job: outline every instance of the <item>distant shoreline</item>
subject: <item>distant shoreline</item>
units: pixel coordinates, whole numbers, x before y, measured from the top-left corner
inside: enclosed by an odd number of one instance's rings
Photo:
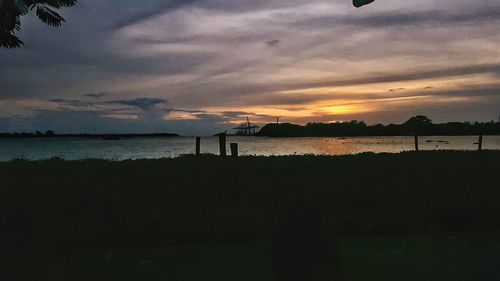
[[[407,121],[401,124],[391,124],[385,125],[381,124],[369,125],[362,121],[353,120],[349,122],[329,123],[309,123],[304,126],[290,123],[272,123],[266,125],[256,134],[260,136],[281,137],[351,137],[374,136],[451,136],[484,135],[500,135],[500,122],[496,122],[492,121],[488,122],[452,122],[437,124],[425,116],[420,115],[411,118]]]
[[[380,134],[370,135],[306,135],[288,136],[282,135],[284,136],[278,136],[274,135],[270,136],[264,135],[250,135],[244,137],[258,137],[281,138],[338,138],[342,139],[353,138],[360,138],[367,137],[365,138],[374,137],[412,137],[416,136],[423,137],[457,137],[476,136],[480,135],[487,136],[500,136],[500,133],[488,134],[489,133],[483,134],[478,133],[476,134],[471,133],[469,134],[406,134],[384,135]]]
[[[0,139],[11,138],[88,138],[109,139],[109,140],[116,139],[129,138],[152,137],[154,138],[159,137],[180,137],[180,135],[172,133],[164,133],[142,134],[50,134],[44,133],[46,134],[20,133],[0,133]]]
[[[241,130],[234,134],[225,134],[228,136],[254,136],[277,137],[363,137],[414,136],[475,136],[479,135],[492,136],[500,136],[500,122],[461,122],[433,123],[432,120],[422,115],[412,117],[402,124],[389,124],[385,125],[381,124],[368,125],[363,121],[352,120],[347,122],[325,123],[308,123],[305,125],[301,125],[289,123],[270,123],[262,127],[260,131],[253,134],[240,134]],[[56,134],[52,129],[45,132],[37,131],[33,133],[22,132],[20,133],[0,133],[0,139],[5,138],[67,138],[71,137],[88,138],[98,138],[106,140],[112,140],[126,138],[151,137],[182,137],[178,134],[174,133],[150,133],[146,134],[134,133],[128,133],[122,134],[110,133],[92,134],[88,133],[68,134]],[[225,133],[219,133],[211,136],[217,136]],[[183,137],[195,137],[195,134],[190,136],[182,136]]]
[[[169,138],[173,137],[192,138],[198,137],[193,135],[189,136],[174,134],[167,134],[160,133],[156,134],[60,134],[48,136],[44,135],[24,134],[0,134],[0,139],[21,139],[25,138],[30,139],[45,139],[68,138],[77,138],[100,139],[119,139],[142,138]],[[257,134],[251,135],[247,135],[227,134],[227,137],[257,137],[280,138],[338,138],[342,139],[347,138],[380,137],[413,137],[414,135],[410,134],[406,134],[384,135],[380,134],[368,135],[299,135],[295,136],[279,135],[261,135]],[[419,134],[420,137],[455,137],[476,136],[480,135],[471,133],[469,134]],[[500,133],[495,133],[489,134],[480,134],[486,136],[500,136]],[[201,136],[199,137],[206,138],[218,137],[211,135]]]

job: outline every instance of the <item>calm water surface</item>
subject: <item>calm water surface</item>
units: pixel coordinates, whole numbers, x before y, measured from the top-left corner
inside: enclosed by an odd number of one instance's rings
[[[0,161],[8,161],[19,158],[34,160],[58,157],[70,160],[92,158],[120,160],[130,159],[175,157],[184,154],[194,153],[195,145],[195,137],[173,137],[171,138],[135,138],[115,140],[107,140],[83,138],[52,138],[0,139]],[[228,143],[235,142],[239,144],[239,151],[241,155],[268,155],[319,154],[331,155],[354,154],[364,152],[400,152],[414,149],[413,137],[369,137],[333,138],[279,138],[228,136]],[[445,137],[420,137],[420,149],[425,150],[477,150],[477,136],[461,136]],[[201,153],[218,153],[218,137],[203,137],[201,143]],[[484,136],[482,148],[500,150],[500,136]]]

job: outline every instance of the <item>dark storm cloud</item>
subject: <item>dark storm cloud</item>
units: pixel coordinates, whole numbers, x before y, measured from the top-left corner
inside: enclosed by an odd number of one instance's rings
[[[54,99],[48,100],[61,106],[55,108],[51,111],[62,111],[67,110],[67,106],[71,106],[74,111],[90,111],[98,113],[102,116],[121,119],[141,119],[161,122],[164,118],[165,114],[169,113],[171,109],[164,106],[168,104],[168,100],[157,98],[135,98],[137,99],[104,101],[96,100],[92,101],[78,100]]]
[[[420,11],[400,12],[402,11],[383,12],[372,15],[352,16],[332,16],[318,17],[314,19],[305,21],[299,21],[293,25],[311,28],[328,28],[334,26],[342,26],[351,25],[365,27],[381,28],[385,27],[416,26],[425,24],[438,25],[440,26],[464,23],[478,23],[486,21],[490,22],[493,21],[495,22],[500,21],[500,5],[490,6],[471,9],[457,13],[454,11]]]
[[[279,45],[281,42],[280,40],[274,39],[272,40],[270,40],[266,42],[267,46],[271,47],[275,47]]]
[[[85,97],[96,98],[98,98],[96,99],[101,98],[108,95],[108,93],[101,92],[99,93],[89,93],[82,95]]]
[[[211,59],[205,54],[185,54],[163,55],[160,61],[157,57],[128,57],[118,53],[114,53],[108,50],[103,50],[93,53],[83,53],[74,49],[70,50],[64,50],[60,48],[56,48],[56,50],[47,52],[44,56],[39,56],[32,52],[27,52],[25,56],[18,56],[18,52],[11,55],[0,56],[0,73],[15,72],[10,75],[12,75],[18,72],[24,73],[32,71],[32,75],[42,75],[50,79],[42,71],[57,72],[61,72],[61,75],[69,76],[73,74],[71,71],[76,69],[80,72],[90,76],[95,76],[95,80],[100,75],[122,75],[126,74],[143,75],[162,75],[188,73],[199,65],[206,62]],[[3,52],[10,53],[14,50],[0,50],[0,54]],[[50,49],[50,47],[41,47],[41,49]],[[52,82],[59,82],[55,78]]]
[[[161,15],[173,10],[191,6],[196,7],[222,10],[229,11],[246,11],[266,7],[273,6],[273,1],[263,0],[254,0],[250,1],[246,0],[171,0],[167,1],[156,1],[140,2],[146,4],[142,9],[128,16],[120,18],[113,24],[113,28],[117,29],[136,24],[153,17]],[[296,0],[289,0],[284,2],[289,5],[293,5],[301,2]]]
[[[421,24],[427,24],[429,23],[442,25],[447,24],[454,24],[466,22],[497,21],[499,20],[500,12],[500,6],[496,6],[494,7],[487,7],[477,9],[473,9],[460,14],[451,14],[443,12],[422,12],[390,14],[382,14],[373,16],[369,16],[356,20],[346,21],[346,24],[353,24],[367,26],[377,26],[375,27],[393,26]]]
[[[121,1],[102,1],[79,1],[79,5],[72,9],[67,9],[62,12],[67,21],[64,25],[57,29],[45,26],[32,17],[23,17],[23,28],[19,34],[25,43],[25,47],[18,49],[0,49],[0,84],[3,88],[0,92],[0,98],[39,97],[45,98],[51,95],[74,95],[87,89],[94,93],[93,85],[98,87],[106,81],[128,76],[141,77],[190,73],[200,64],[205,62],[211,58],[203,54],[178,54],[164,55],[160,58],[148,56],[132,56],[123,51],[131,46],[114,46],[108,43],[115,35],[115,22],[142,13],[147,14],[154,11],[159,11],[179,6],[171,1],[130,1],[125,4]],[[22,82],[29,77],[29,83]]]
[[[177,108],[173,108],[169,110],[172,112],[176,112],[193,113],[206,113],[206,111],[200,110],[185,109]]]
[[[42,111],[35,117],[27,117],[20,119],[4,118],[0,118],[0,132],[5,132],[24,131],[33,132],[36,130],[53,130],[58,133],[152,133],[167,132],[178,133],[184,135],[192,135],[194,131],[201,135],[210,135],[214,132],[228,130],[233,126],[220,124],[211,118],[207,119],[185,120],[158,120],[136,119],[120,119],[103,117],[101,113],[97,112],[79,111],[72,110],[68,111]]]
[[[446,78],[458,76],[464,76],[480,74],[491,74],[496,75],[500,74],[500,64],[485,64],[483,65],[476,65],[456,67],[424,71],[402,72],[398,74],[391,74],[349,79],[345,80],[334,79],[315,82],[304,83],[300,81],[284,83],[272,83],[274,84],[256,82],[248,85],[241,83],[236,86],[228,88],[217,88],[217,85],[209,88],[204,87],[198,88],[191,88],[184,95],[184,99],[192,99],[194,104],[203,104],[216,105],[231,104],[239,102],[243,100],[246,105],[280,104],[299,104],[321,100],[330,99],[333,97],[319,93],[301,93],[300,89],[355,86],[372,84],[414,81],[429,79]],[[208,92],[216,90],[220,99],[214,101]],[[335,96],[339,98],[355,98],[361,95],[337,95]],[[287,91],[292,90],[298,91],[298,93],[292,94],[276,94],[276,92]]]
[[[383,93],[373,93],[359,94],[343,93],[341,92],[333,94],[295,93],[297,94],[275,95],[270,94],[266,96],[258,97],[253,96],[248,98],[247,103],[250,106],[272,106],[272,105],[292,111],[300,109],[304,109],[307,107],[296,107],[305,104],[326,101],[345,100],[345,103],[338,103],[334,105],[346,105],[355,104],[360,102],[364,103],[377,102],[386,100],[408,98],[423,96],[435,97],[443,96],[456,97],[461,96],[465,97],[490,96],[500,95],[500,85],[497,87],[489,88],[465,87],[461,90],[451,91],[441,91],[429,92],[424,90],[398,91],[398,94],[393,94],[389,97]]]
[[[121,100],[109,101],[106,103],[113,104],[118,104],[131,106],[136,107],[140,109],[145,111],[150,110],[156,106],[162,104],[168,104],[167,100],[158,98],[136,98],[138,99],[128,100]]]
[[[157,16],[174,9],[184,6],[198,3],[203,1],[195,0],[169,0],[165,1],[147,1],[150,2],[154,2],[149,4],[141,2],[149,6],[145,10],[144,8],[128,16],[119,19],[113,24],[113,28],[118,29],[127,26],[135,24],[155,16]]]
[[[235,127],[234,122],[245,123],[248,116],[254,124],[256,118],[257,121],[262,120],[267,120],[267,122],[276,118],[277,117],[263,114],[256,114],[252,112],[240,111],[235,111],[233,112],[207,113],[198,113],[192,114],[199,120],[208,121],[223,124],[225,129],[232,129]]]
[[[464,97],[482,97],[486,98],[493,97],[497,101],[497,105],[500,108],[499,100],[500,102],[500,84],[496,85],[464,85],[461,89],[453,90],[442,90],[444,91],[435,90],[434,93],[437,96]],[[480,99],[484,101],[486,99]]]
[[[255,113],[252,113],[244,111],[225,111],[220,113],[222,115],[229,118],[235,118],[244,116],[255,115]]]
[[[222,129],[223,125],[246,116],[268,118],[267,114],[272,108],[312,110],[310,104],[338,99],[375,101],[386,97],[437,96],[443,98],[476,98],[477,103],[469,102],[474,110],[465,111],[462,104],[447,103],[449,116],[456,116],[452,108],[473,119],[493,114],[492,104],[498,104],[495,83],[500,77],[498,24],[500,17],[500,5],[489,0],[467,1],[463,0],[379,1],[363,9],[354,9],[349,0],[256,0],[188,0],[152,1],[81,0],[76,8],[61,11],[67,21],[61,28],[54,29],[39,23],[35,17],[23,17],[23,29],[19,34],[26,44],[25,48],[14,50],[0,50],[0,130],[33,123],[34,114],[39,116],[36,127],[53,122],[69,130],[72,122],[63,123],[63,119],[74,120],[75,127],[108,129],[117,128],[139,130],[147,124],[150,130],[173,129],[185,132],[207,128]],[[407,116],[432,105],[410,105],[377,109],[382,117],[377,119],[376,113],[361,113],[355,116],[391,121],[391,116]],[[360,93],[345,93],[340,90],[325,95],[322,88],[353,87],[364,88]],[[302,121],[333,120],[331,115],[312,115],[294,119]],[[444,81],[456,77],[463,79],[447,88],[427,80]],[[197,120],[164,120],[172,113]],[[368,88],[385,83],[389,84],[376,93],[369,93]],[[484,80],[483,86],[469,85],[474,76]],[[436,113],[435,107],[427,112]],[[259,106],[247,110],[247,106]]]
[[[390,89],[387,91],[392,92],[404,90],[407,88],[392,88],[394,89]]]
[[[441,78],[457,76],[462,76],[478,74],[500,74],[500,64],[486,64],[482,65],[477,65],[465,66],[441,69],[425,71],[419,71],[396,74],[385,75],[340,81],[330,81],[315,83],[310,83],[302,84],[302,87],[307,88],[316,87],[339,86],[347,86],[369,84],[395,82],[413,81],[417,80]],[[300,84],[295,84],[293,88],[301,87]]]
[[[50,110],[44,109],[37,109],[35,115],[20,118],[8,117],[0,117],[0,132],[12,132],[17,130],[22,131],[48,130],[50,129],[60,133],[105,133],[109,132],[120,133],[129,133],[134,132],[145,133],[170,132],[189,135],[195,132],[200,135],[210,135],[217,132],[231,129],[233,125],[229,123],[230,118],[224,114],[212,114],[197,110],[191,110],[160,108],[159,105],[167,105],[167,101],[163,99],[147,98],[139,98],[130,100],[95,101],[52,99],[47,101],[59,105]],[[190,120],[173,120],[165,119],[163,115],[169,112],[181,112],[190,114],[197,118]],[[67,109],[69,105],[72,109]]]
[[[154,98],[136,98],[138,99],[104,101],[95,99],[90,101],[89,100],[67,99],[48,99],[47,101],[57,105],[51,111],[61,111],[66,109],[69,105],[76,111],[90,111],[99,112],[102,114],[120,112],[126,111],[130,112],[131,109],[135,109],[144,112],[158,112],[162,111],[166,112],[170,109],[158,107],[161,105],[167,105],[168,101],[164,99]],[[38,111],[44,111],[43,109]]]

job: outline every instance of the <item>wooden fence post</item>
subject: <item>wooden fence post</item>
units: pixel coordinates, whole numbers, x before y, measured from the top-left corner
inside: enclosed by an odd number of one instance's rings
[[[200,149],[201,137],[196,137],[196,144],[195,155],[198,156],[200,155]]]
[[[236,143],[231,143],[230,146],[231,151],[231,155],[234,157],[238,157],[238,144]]]
[[[415,135],[414,137],[415,147],[415,151],[419,151],[419,148],[418,135]]]
[[[226,155],[226,133],[223,133],[219,134],[219,141],[220,155],[221,157],[225,157]]]
[[[479,134],[478,147],[478,151],[481,151],[482,150],[482,146],[483,136],[482,133],[480,136]]]

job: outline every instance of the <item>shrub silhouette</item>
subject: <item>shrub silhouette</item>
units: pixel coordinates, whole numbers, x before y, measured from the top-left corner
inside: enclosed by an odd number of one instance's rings
[[[473,124],[469,122],[451,122],[439,124],[434,124],[431,119],[422,115],[418,115],[401,124],[394,124],[384,125],[380,124],[372,125],[368,125],[364,122],[355,120],[347,122],[327,123],[309,123],[305,126],[303,126],[287,123],[282,123],[278,124],[274,123],[268,124],[263,127],[257,135],[276,137],[301,137],[305,136],[316,137],[365,136],[394,136],[417,135],[475,135],[479,134],[488,135],[496,135],[500,134],[500,122],[485,122],[481,123],[477,122]]]

